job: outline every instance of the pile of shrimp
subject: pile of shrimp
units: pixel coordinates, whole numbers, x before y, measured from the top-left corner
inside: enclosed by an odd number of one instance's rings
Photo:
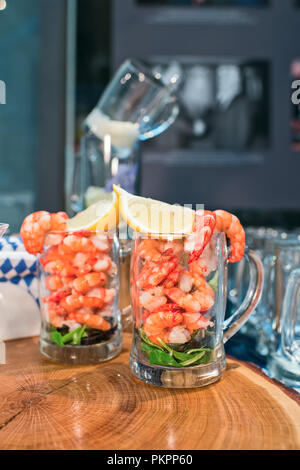
[[[115,288],[108,288],[116,272],[116,267],[110,255],[112,240],[108,235],[91,232],[87,230],[75,232],[66,232],[67,215],[63,213],[52,214],[42,211],[27,217],[22,224],[21,235],[25,248],[32,254],[42,253],[40,261],[46,276],[45,283],[49,294],[42,299],[42,308],[46,309],[49,319],[49,323],[55,327],[60,328],[65,325],[72,329],[84,324],[91,328],[106,331],[112,328],[111,322],[107,320],[113,316],[113,304],[116,293]]]
[[[134,288],[138,293],[137,306],[137,311],[141,312],[138,322],[138,326],[143,326],[144,332],[153,343],[159,344],[159,338],[166,343],[182,344],[189,341],[193,332],[201,328],[206,328],[214,325],[204,316],[214,304],[214,292],[202,275],[192,273],[189,268],[184,268],[183,260],[185,255],[183,240],[176,240],[165,242],[160,239],[142,239],[137,246],[137,258],[142,259],[142,266],[136,277],[136,284]]]
[[[144,331],[150,341],[159,345],[162,339],[165,343],[182,344],[188,342],[195,330],[206,329],[214,325],[205,315],[210,311],[214,304],[215,298],[214,290],[205,279],[217,268],[217,261],[215,243],[212,234],[218,232],[224,232],[230,241],[229,263],[238,261],[243,257],[245,245],[245,234],[242,226],[235,216],[225,211],[218,210],[213,212],[207,211],[198,211],[196,215],[193,233],[184,240],[165,241],[157,239],[147,238],[140,240],[136,240],[136,255],[133,264],[133,275],[131,292],[133,308],[135,314],[137,327],[143,326]],[[140,269],[140,260],[143,261]]]

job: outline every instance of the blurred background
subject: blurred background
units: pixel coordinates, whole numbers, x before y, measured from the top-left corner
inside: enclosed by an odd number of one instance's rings
[[[292,81],[300,78],[300,56],[298,37],[300,22],[300,1],[291,0],[7,0],[7,8],[0,12],[0,79],[6,83],[6,104],[0,104],[0,219],[11,224],[11,231],[17,231],[25,215],[37,209],[54,210],[69,209],[74,179],[74,166],[80,152],[80,141],[83,131],[83,121],[95,106],[113,74],[125,59],[134,58],[143,62],[164,80],[175,72],[180,78],[176,91],[180,108],[178,119],[163,134],[139,145],[140,165],[138,191],[141,195],[181,204],[205,204],[208,209],[224,208],[233,211],[248,225],[281,226],[292,229],[300,226],[300,107],[291,102]]]

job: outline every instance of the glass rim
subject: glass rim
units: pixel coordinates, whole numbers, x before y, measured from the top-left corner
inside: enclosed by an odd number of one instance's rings
[[[287,246],[295,247],[300,246],[300,233],[287,233],[286,236],[277,238],[273,241],[275,247],[289,247]]]
[[[65,229],[67,230],[51,230],[45,233],[45,237],[50,234],[65,234],[76,235],[80,236],[80,233],[84,234],[85,233],[107,235],[111,234],[115,234],[117,231],[117,227],[107,230],[91,230],[87,229],[71,230]]]
[[[149,238],[165,240],[172,239],[178,239],[185,238],[192,234],[193,232],[188,233],[184,232],[180,233],[162,232],[150,232],[148,233],[134,230],[133,234],[133,238]],[[211,237],[217,238],[221,238],[225,237],[225,232],[214,232]]]
[[[133,58],[128,58],[128,59],[124,61],[122,67],[121,65],[121,69],[127,64],[137,72],[139,72],[139,71],[144,74],[147,80],[157,86],[161,87],[162,89],[168,87],[168,84],[164,84],[161,79],[155,77],[155,76],[147,66],[143,64],[143,62],[137,59]]]
[[[298,240],[292,241],[287,241],[285,242],[284,240],[278,241],[275,245],[275,249],[278,250],[294,250],[292,251],[300,250],[300,237]]]

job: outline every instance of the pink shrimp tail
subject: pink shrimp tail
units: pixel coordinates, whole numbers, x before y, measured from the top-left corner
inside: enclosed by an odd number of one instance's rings
[[[224,232],[227,238],[230,242],[230,251],[228,259],[228,262],[234,263],[239,261],[243,258],[245,249],[245,233],[244,229],[239,220],[236,216],[226,211],[222,210],[215,210],[214,213],[216,217],[216,223],[215,230],[219,232]]]
[[[26,217],[23,222],[21,227],[20,234],[26,250],[28,252],[35,255],[42,252],[44,242],[44,238],[47,233],[51,231],[62,231],[66,229],[66,222],[68,218],[67,214],[63,212],[60,212],[52,214],[46,211],[38,211]]]
[[[213,212],[205,210],[200,210],[196,212],[194,230],[192,234],[194,246],[194,248],[189,258],[189,264],[199,259],[203,251],[210,240],[216,225],[216,216]]]

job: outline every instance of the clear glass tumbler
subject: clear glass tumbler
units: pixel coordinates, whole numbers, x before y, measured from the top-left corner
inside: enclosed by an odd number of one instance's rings
[[[42,323],[40,339],[40,350],[42,354],[54,361],[65,363],[81,364],[96,363],[108,360],[114,357],[121,351],[122,345],[121,314],[118,307],[119,247],[116,231],[104,232],[78,231],[80,232],[51,232],[45,237],[44,250],[40,258],[40,298],[42,318]]]
[[[259,302],[263,283],[263,269],[259,256],[253,251],[246,252],[245,259],[249,262],[250,272],[249,288],[240,307],[224,322],[227,294],[227,247],[224,233],[214,234],[198,261],[188,264],[189,256],[185,249],[184,238],[174,238],[174,235],[167,234],[148,237],[144,234],[135,232],[131,263],[131,300],[134,324],[134,333],[130,358],[130,367],[135,376],[150,384],[172,388],[188,388],[205,386],[218,380],[223,374],[225,367],[224,343],[239,330]]]

